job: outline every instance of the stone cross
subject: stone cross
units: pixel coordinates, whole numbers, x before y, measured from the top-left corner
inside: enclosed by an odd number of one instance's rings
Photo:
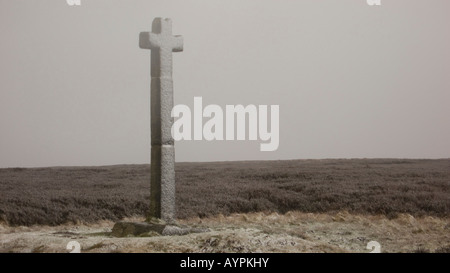
[[[168,223],[175,223],[175,164],[174,141],[171,132],[173,121],[171,114],[173,106],[172,54],[172,52],[179,52],[183,50],[183,38],[180,36],[172,36],[172,24],[170,19],[155,18],[152,24],[152,32],[140,32],[139,43],[140,49],[151,49],[151,170],[150,205],[149,220],[156,220],[160,219]]]

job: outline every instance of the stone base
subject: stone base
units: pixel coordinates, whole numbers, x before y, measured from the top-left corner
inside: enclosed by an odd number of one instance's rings
[[[115,237],[149,237],[161,235],[165,236],[180,235],[184,235],[192,233],[197,233],[208,232],[209,229],[194,228],[183,226],[174,225],[172,224],[156,223],[138,222],[140,223],[132,222],[117,222],[113,227],[111,235]]]

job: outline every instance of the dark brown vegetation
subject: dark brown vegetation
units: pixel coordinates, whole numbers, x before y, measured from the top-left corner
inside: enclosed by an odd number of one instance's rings
[[[450,160],[340,159],[342,160],[308,160],[202,163],[176,163],[177,191],[177,204],[178,218],[204,217],[221,213],[226,215],[234,212],[274,211],[282,213],[292,210],[307,212],[328,212],[344,210],[356,213],[383,214],[394,217],[398,213],[409,213],[415,216],[429,215],[438,216],[450,216]],[[54,225],[70,222],[92,222],[104,219],[117,220],[127,216],[144,215],[148,209],[150,169],[148,165],[121,165],[101,167],[66,167],[25,169],[21,168],[0,169],[0,220],[12,225],[24,225],[41,224]]]

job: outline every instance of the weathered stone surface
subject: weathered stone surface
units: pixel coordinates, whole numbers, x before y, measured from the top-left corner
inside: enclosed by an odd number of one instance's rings
[[[151,76],[161,78],[172,78],[172,52],[179,52],[183,51],[183,37],[178,35],[172,35],[172,21],[168,18],[154,18],[152,25],[152,32],[140,32],[139,45],[142,49],[152,49],[151,68]]]
[[[172,52],[178,52],[183,50],[183,37],[172,35],[172,24],[170,19],[155,18],[152,24],[152,32],[141,32],[139,38],[139,44],[140,48],[151,50],[151,183],[150,192],[151,196],[149,218],[158,218],[170,223],[175,223],[175,175],[174,164],[175,160],[174,143],[171,133],[173,121],[171,114],[173,106],[172,54]]]
[[[174,159],[174,147],[171,145],[165,145],[161,146],[157,145],[153,145],[151,149],[152,154],[151,169],[150,210],[150,218],[159,218],[168,223],[174,223],[175,219],[175,167],[173,157]]]
[[[173,84],[171,79],[152,78],[151,81],[151,145],[174,145],[174,141],[171,132],[172,125],[174,120],[171,114],[173,107]]]

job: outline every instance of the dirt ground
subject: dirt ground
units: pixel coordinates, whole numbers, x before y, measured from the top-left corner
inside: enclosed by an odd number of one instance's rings
[[[81,252],[241,252],[356,252],[370,252],[366,245],[371,241],[379,242],[381,252],[436,252],[448,251],[450,247],[450,218],[425,217],[415,218],[408,214],[402,214],[394,219],[389,219],[384,216],[359,215],[342,212],[334,214],[319,214],[295,212],[289,212],[283,215],[259,212],[247,214],[234,214],[226,217],[221,215],[208,218],[194,218],[178,221],[183,225],[209,228],[210,232],[180,236],[163,236],[116,238],[109,236],[114,223],[109,221],[86,225],[82,224],[76,225],[16,227],[0,225],[0,252],[70,252],[67,248],[68,242],[75,241],[79,243]],[[144,221],[138,218],[127,218],[132,221]]]

